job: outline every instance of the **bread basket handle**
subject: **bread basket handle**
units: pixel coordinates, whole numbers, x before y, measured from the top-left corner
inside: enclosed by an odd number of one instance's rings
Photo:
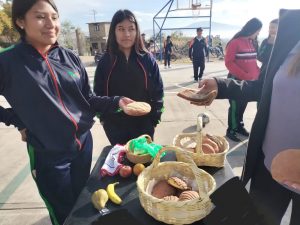
[[[154,159],[152,163],[153,168],[157,167],[160,162],[160,158],[163,152],[169,151],[173,151],[180,155],[181,157],[181,161],[182,161],[192,166],[193,169],[193,167],[198,169],[198,168],[191,157],[187,153],[186,155],[185,151],[178,147],[174,146],[164,146],[157,154]]]
[[[152,141],[151,135],[150,137],[148,134],[144,134],[142,135],[141,135],[137,138],[140,138],[145,137],[148,143],[151,143]]]
[[[135,139],[140,138],[141,138],[145,137],[147,141],[147,143],[152,143],[152,139],[151,136],[148,135],[148,134],[145,134],[141,135]],[[126,144],[125,147],[127,150],[128,151],[132,151],[132,149],[130,149],[130,142],[134,139],[129,140]]]
[[[181,161],[188,164],[196,177],[200,172],[200,170],[197,166],[193,160],[190,155],[186,154],[186,152],[180,148],[175,146],[166,146],[162,148],[155,157],[151,165],[152,168],[156,168],[160,162],[160,157],[163,152],[168,151],[175,151],[176,153],[176,154],[180,155]],[[199,188],[199,193],[202,198],[208,198],[208,195],[202,191],[204,187],[203,188],[203,183],[200,179],[196,179],[197,184]]]

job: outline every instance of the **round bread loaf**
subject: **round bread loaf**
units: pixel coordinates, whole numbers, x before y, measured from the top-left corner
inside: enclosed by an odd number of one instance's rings
[[[200,197],[198,193],[195,191],[185,191],[181,193],[179,197],[179,201],[183,201],[195,199]]]
[[[215,153],[214,148],[210,145],[206,143],[202,144],[202,149],[203,153],[208,154],[214,154]]]
[[[170,196],[166,196],[162,199],[164,200],[169,201],[178,201],[178,197],[176,196],[172,196],[174,195]]]
[[[215,153],[218,153],[219,152],[219,148],[217,144],[212,140],[206,136],[204,136],[203,139],[203,144],[207,144],[211,146],[214,150]]]
[[[288,149],[279,153],[273,158],[271,166],[271,174],[273,178],[274,179],[278,182],[281,183],[285,181],[291,182],[298,183],[300,182],[300,150],[298,149]]]
[[[187,186],[186,182],[181,179],[177,177],[172,177],[168,178],[168,183],[174,187],[179,189],[182,190],[187,190],[188,187]]]
[[[176,189],[174,187],[170,186],[166,180],[160,180],[162,181],[158,181],[154,186],[151,194],[155,197],[160,199],[165,197],[167,196],[171,196],[176,194]]]
[[[124,109],[124,112],[129,115],[132,116],[140,116],[148,114],[151,110],[151,106],[148,103],[144,102],[134,102],[127,104]]]

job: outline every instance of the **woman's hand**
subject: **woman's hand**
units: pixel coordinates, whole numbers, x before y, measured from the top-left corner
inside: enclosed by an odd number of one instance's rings
[[[124,112],[124,108],[125,108],[127,104],[134,102],[135,101],[131,99],[126,97],[122,97],[119,102],[119,106]]]
[[[196,102],[192,102],[190,103],[195,105],[202,106],[204,105],[207,106],[211,104],[217,95],[218,87],[216,80],[212,78],[208,78],[210,79],[204,79],[199,82],[199,89],[198,94],[201,94],[206,95],[211,92],[214,91],[216,91],[217,92],[212,95],[214,97],[207,98],[207,100],[206,101]]]
[[[208,93],[215,90],[216,91],[218,91],[218,86],[216,80],[213,78],[209,78],[207,79],[203,79],[199,81],[199,86],[198,86],[200,90],[199,89],[199,93],[204,93],[202,94]]]

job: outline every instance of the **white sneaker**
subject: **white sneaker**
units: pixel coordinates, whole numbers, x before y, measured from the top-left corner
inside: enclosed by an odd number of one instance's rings
[[[167,66],[164,66],[164,69],[167,69]]]

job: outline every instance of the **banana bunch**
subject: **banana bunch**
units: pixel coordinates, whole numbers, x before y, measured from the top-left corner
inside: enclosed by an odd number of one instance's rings
[[[116,204],[120,205],[122,203],[122,199],[116,194],[115,189],[115,185],[119,184],[119,182],[114,183],[110,184],[109,184],[106,189],[100,189],[94,192],[92,195],[91,199],[93,204],[96,209],[100,210],[104,208],[108,200],[109,199]]]

